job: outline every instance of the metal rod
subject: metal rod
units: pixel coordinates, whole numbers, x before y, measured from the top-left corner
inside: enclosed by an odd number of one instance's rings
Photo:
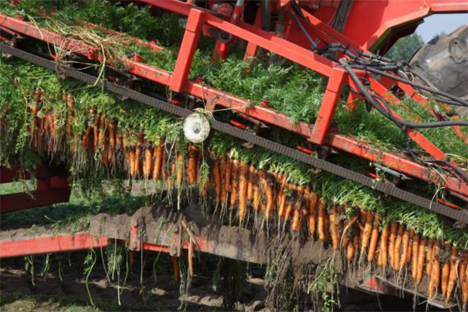
[[[316,50],[318,47],[318,46],[308,33],[304,26],[302,24],[299,19],[294,12],[290,11],[291,16],[292,16],[295,21],[299,26],[301,30],[304,34],[313,47],[312,50]]]

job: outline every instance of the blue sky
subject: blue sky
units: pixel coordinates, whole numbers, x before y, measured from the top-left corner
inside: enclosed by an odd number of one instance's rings
[[[443,32],[448,34],[452,31],[463,25],[468,24],[468,13],[461,14],[435,14],[426,18],[423,24],[419,25],[416,31],[418,33],[422,36],[424,41],[426,42],[433,38],[437,34]]]

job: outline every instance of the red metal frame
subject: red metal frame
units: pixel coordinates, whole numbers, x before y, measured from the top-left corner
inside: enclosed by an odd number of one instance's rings
[[[109,246],[109,241],[107,237],[99,237],[85,233],[72,234],[52,236],[47,235],[47,236],[31,238],[17,238],[0,240],[0,258],[4,258],[43,254],[50,253],[67,252],[80,250],[84,250],[92,248],[101,248]]]
[[[184,92],[205,100],[209,109],[217,105],[232,108],[244,115],[288,130],[299,134],[316,144],[324,144],[382,164],[403,173],[423,180],[441,184],[452,191],[468,196],[468,185],[453,177],[437,178],[436,172],[400,156],[385,153],[356,140],[329,131],[341,90],[345,83],[354,86],[354,84],[345,72],[335,63],[293,42],[292,35],[297,33],[289,28],[284,39],[263,31],[254,25],[239,21],[234,24],[213,14],[198,7],[175,0],[147,0],[139,1],[179,14],[188,16],[187,26],[174,73],[166,71],[134,61],[129,61],[131,66],[130,73],[170,87],[174,92]],[[312,131],[308,123],[292,123],[289,118],[271,109],[258,106],[252,107],[248,101],[188,80],[188,75],[203,25],[216,28],[248,42],[247,57],[255,52],[258,46],[268,50],[330,78],[317,120]],[[0,15],[0,24],[12,31],[54,44],[63,46],[64,38],[46,30],[39,30],[34,26],[23,21]],[[334,38],[354,48],[359,46],[349,39],[333,30],[311,14],[302,11],[310,24],[305,24],[307,31],[327,42]],[[408,135],[432,156],[439,159],[445,159],[445,154],[417,131],[408,128]],[[369,80],[375,92],[382,96],[387,96],[390,90],[364,72],[357,73]],[[79,54],[91,57],[89,49],[80,42],[68,41],[65,47]]]
[[[425,17],[435,13],[445,13],[468,12],[468,2],[465,0],[405,0],[404,2],[396,0],[377,1],[361,0],[355,0],[349,13],[344,29],[343,34],[348,38],[358,44],[360,48],[378,52],[382,54],[386,52],[391,46],[402,34],[407,35],[411,34],[417,26],[422,22]],[[327,8],[321,8],[313,14],[326,23],[327,23],[335,11]],[[399,33],[399,36],[393,36],[394,33]],[[407,28],[410,32],[404,32]],[[388,45],[389,40],[392,42]]]
[[[71,189],[68,183],[68,174],[59,173],[59,174],[53,172],[46,165],[39,165],[36,170],[36,190],[29,194],[25,193],[20,193],[4,195],[0,195],[0,213],[4,213],[17,211],[38,207],[46,206],[62,202],[68,202],[71,193]],[[5,167],[1,167],[0,175],[1,179],[0,183],[8,183],[14,181],[15,178],[21,178],[21,181],[25,181],[26,179],[30,179],[30,173],[19,175],[17,171],[11,170]]]

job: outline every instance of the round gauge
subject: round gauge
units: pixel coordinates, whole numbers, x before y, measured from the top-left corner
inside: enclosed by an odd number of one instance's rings
[[[193,113],[186,118],[184,122],[183,128],[185,137],[192,143],[200,143],[204,141],[209,135],[211,127],[209,121],[207,117],[201,113]]]

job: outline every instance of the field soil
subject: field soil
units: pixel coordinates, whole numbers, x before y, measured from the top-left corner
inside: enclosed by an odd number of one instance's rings
[[[89,281],[89,286],[95,307],[91,305],[87,294],[85,278],[82,272],[65,274],[62,282],[56,272],[47,273],[43,278],[39,273],[32,286],[31,275],[18,267],[19,262],[2,263],[0,286],[0,310],[13,312],[28,311],[64,311],[68,312],[115,311],[176,311],[181,309],[188,311],[227,311],[223,306],[223,296],[211,286],[211,277],[200,275],[195,275],[188,291],[182,295],[178,284],[174,282],[172,273],[169,269],[166,274],[158,274],[156,282],[150,272],[145,272],[143,280],[143,286],[140,285],[140,276],[132,271],[120,297],[121,304],[119,305],[116,285],[110,283],[102,271],[96,269]],[[340,295],[341,307],[335,311],[414,311],[425,311],[427,305],[423,304],[413,307],[412,297],[398,298],[391,296],[378,296],[343,288]],[[274,307],[269,307],[267,301],[267,293],[263,287],[265,282],[262,278],[248,277],[247,282],[248,291],[245,292],[241,303],[236,303],[234,309],[240,311],[275,311]],[[429,307],[428,311],[437,311]]]

